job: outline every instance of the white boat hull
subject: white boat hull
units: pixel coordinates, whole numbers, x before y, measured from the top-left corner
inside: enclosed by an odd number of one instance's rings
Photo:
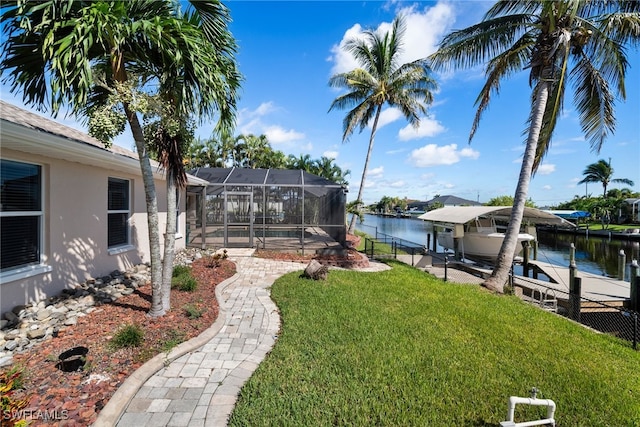
[[[503,242],[505,234],[498,232],[485,233],[479,232],[465,232],[460,242],[458,250],[464,256],[466,255],[474,257],[487,258],[496,258]],[[453,232],[447,231],[440,231],[437,236],[438,243],[445,249],[454,250],[454,245]],[[518,256],[523,248],[521,243],[525,241],[531,241],[535,239],[531,234],[523,233],[518,234],[518,242],[513,256]]]

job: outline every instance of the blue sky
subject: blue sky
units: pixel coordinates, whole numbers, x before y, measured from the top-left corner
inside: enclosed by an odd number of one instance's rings
[[[347,111],[328,111],[332,101],[340,92],[328,86],[330,75],[355,68],[356,64],[340,47],[346,40],[357,36],[365,29],[387,28],[398,13],[406,15],[404,60],[413,60],[433,53],[442,37],[449,32],[478,22],[492,2],[478,1],[418,2],[336,1],[232,1],[227,3],[233,20],[231,30],[239,46],[237,60],[244,79],[238,111],[237,133],[266,134],[274,149],[293,155],[308,154],[313,158],[332,157],[340,167],[351,171],[349,200],[356,198],[367,147],[370,129],[354,134],[347,143],[342,143],[342,120]],[[467,140],[475,112],[474,102],[484,81],[483,69],[478,69],[447,75],[436,75],[440,88],[418,132],[413,130],[396,110],[384,110],[374,146],[364,196],[365,203],[376,202],[384,195],[426,200],[438,195],[450,194],[483,202],[500,195],[514,195],[524,144],[523,132],[529,111],[531,90],[528,84],[528,73],[524,71],[506,82],[485,113],[476,136],[470,145]],[[635,180],[634,191],[640,191],[640,55],[637,49],[629,51],[630,66],[627,79],[627,100],[616,104],[617,132],[607,140],[600,154],[592,152],[581,131],[571,97],[567,98],[549,153],[531,182],[529,195],[538,206],[553,205],[587,193],[601,195],[601,185],[577,185],[585,166],[598,160],[611,158],[616,177]],[[127,148],[133,148],[129,131],[116,141]],[[204,125],[198,131],[199,137],[209,137],[213,125]],[[3,86],[1,98],[19,103]],[[60,118],[64,122],[76,126],[71,120]]]

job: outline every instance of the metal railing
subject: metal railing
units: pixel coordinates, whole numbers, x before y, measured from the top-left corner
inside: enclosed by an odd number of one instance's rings
[[[545,286],[539,281],[534,281],[522,276],[511,276],[511,280],[515,289],[528,289],[527,293],[515,292],[521,299],[545,309],[556,313],[596,330],[625,340],[637,351],[640,338],[639,312],[627,308],[602,301],[585,298],[581,294],[579,277],[574,278],[575,283],[568,292]]]

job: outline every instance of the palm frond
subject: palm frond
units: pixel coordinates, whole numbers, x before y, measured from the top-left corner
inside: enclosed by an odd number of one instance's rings
[[[458,69],[471,68],[485,63],[506,50],[511,48],[513,44],[522,39],[523,35],[535,29],[535,17],[525,14],[493,18],[462,30],[455,31],[446,36],[440,44],[438,51],[430,56],[431,65],[435,70],[450,71]]]
[[[486,73],[487,77],[486,82],[476,100],[477,109],[471,129],[469,137],[469,142],[471,142],[477,130],[483,114],[488,107],[493,94],[498,94],[500,89],[500,85],[503,79],[522,70],[530,60],[533,41],[531,34],[527,33],[514,43],[511,47],[495,57],[488,63]]]
[[[581,126],[584,133],[593,151],[599,152],[607,136],[614,133],[616,125],[614,110],[615,99],[609,87],[609,83],[598,70],[594,68],[588,58],[583,56],[582,60],[578,62],[572,72],[572,79],[576,84],[574,102],[579,113]]]

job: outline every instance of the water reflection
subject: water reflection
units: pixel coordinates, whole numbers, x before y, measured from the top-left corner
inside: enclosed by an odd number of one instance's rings
[[[624,252],[627,266],[625,275],[628,280],[630,262],[634,259],[638,260],[640,255],[640,243],[631,241],[589,236],[539,231],[538,236],[539,247],[545,256],[554,258],[548,262],[567,266],[569,262],[569,257],[571,242],[576,246],[576,263],[579,269],[613,277],[617,276],[620,250]]]
[[[618,264],[620,250],[624,251],[626,258],[626,265],[625,280],[629,280],[629,265],[633,259],[640,260],[640,243],[624,240],[618,240],[599,237],[557,233],[542,231],[538,231],[539,250],[537,259],[565,267],[569,265],[570,245],[574,243],[576,250],[576,263],[579,270],[596,274],[613,277],[617,276]],[[430,235],[430,227],[422,220],[404,218],[384,217],[372,215],[365,215],[364,223],[356,222],[356,228],[370,235],[374,235],[376,231],[425,246],[429,242],[433,245]]]

